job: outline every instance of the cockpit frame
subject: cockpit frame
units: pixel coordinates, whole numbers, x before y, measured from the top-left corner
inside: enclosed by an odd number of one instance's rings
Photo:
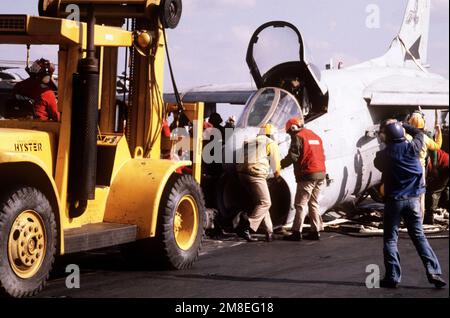
[[[293,116],[303,118],[302,110],[295,96],[287,91],[277,87],[266,87],[259,90],[249,98],[244,111],[237,126],[238,128],[256,127],[260,127],[268,123],[271,123],[279,129],[283,129],[286,121]],[[264,113],[260,115],[260,118],[257,123],[254,122],[250,124],[252,114],[256,111],[262,110],[257,108],[263,94],[269,92],[274,92],[269,107],[265,107]]]
[[[305,55],[305,44],[301,34],[297,28],[291,23],[284,21],[271,21],[260,26],[254,33],[249,43],[246,59],[250,71],[258,89],[265,87],[277,87],[285,90],[294,95],[302,110],[306,122],[314,119],[327,112],[328,98],[327,88],[320,81],[320,71],[312,64],[307,59]],[[261,39],[263,31],[272,28],[278,29],[283,28],[294,33],[298,42],[298,57],[294,56],[289,60],[274,65],[262,74],[260,68],[255,58],[255,48],[258,42],[266,43]],[[295,49],[294,54],[297,54]]]

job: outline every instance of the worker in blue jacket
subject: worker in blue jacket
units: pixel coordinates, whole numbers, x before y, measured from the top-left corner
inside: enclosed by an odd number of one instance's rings
[[[384,260],[386,271],[385,277],[380,282],[380,287],[391,288],[396,288],[401,281],[401,270],[399,254],[397,245],[398,241],[400,221],[402,216],[407,227],[409,235],[426,269],[428,281],[437,288],[441,288],[447,284],[441,277],[441,266],[423,231],[419,196],[425,192],[425,187],[422,174],[423,170],[419,160],[419,155],[424,143],[424,135],[420,130],[409,125],[400,123],[395,120],[389,120],[380,126],[380,137],[384,140],[386,147],[377,153],[374,162],[376,168],[382,172],[382,179],[385,185],[385,195],[386,199],[384,211]],[[405,130],[409,135],[413,136],[413,140],[407,141],[405,137]]]

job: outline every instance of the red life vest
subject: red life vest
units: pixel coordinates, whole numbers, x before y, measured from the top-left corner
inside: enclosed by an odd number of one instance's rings
[[[48,86],[44,84],[39,80],[31,78],[25,80],[16,84],[13,90],[13,94],[25,96],[30,98],[35,101],[34,108],[34,112],[37,119],[43,120],[47,120],[51,119],[55,121],[60,121],[60,115],[57,106],[57,101],[54,93]]]
[[[303,151],[301,156],[298,162],[299,167],[299,171],[302,176],[311,174],[316,173],[326,172],[325,161],[325,157],[324,153],[323,144],[321,138],[312,131],[308,129],[304,128],[297,133],[297,135],[302,143],[302,147]]]

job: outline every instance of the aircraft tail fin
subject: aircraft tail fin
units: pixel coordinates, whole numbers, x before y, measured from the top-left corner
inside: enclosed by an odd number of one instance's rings
[[[400,64],[406,66],[413,64],[415,64],[420,67],[426,66],[427,62],[428,40],[430,22],[431,0],[409,0],[401,28],[399,33],[393,42],[389,51],[386,55],[389,64]]]

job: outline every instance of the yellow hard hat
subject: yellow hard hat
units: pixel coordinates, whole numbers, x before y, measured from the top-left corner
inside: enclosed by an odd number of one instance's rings
[[[259,135],[264,135],[268,136],[273,135],[277,132],[277,130],[275,126],[271,124],[266,124],[262,126],[260,130]]]
[[[414,112],[410,117],[408,121],[410,125],[411,125],[419,129],[424,129],[425,125],[425,120],[423,114],[419,112]]]

